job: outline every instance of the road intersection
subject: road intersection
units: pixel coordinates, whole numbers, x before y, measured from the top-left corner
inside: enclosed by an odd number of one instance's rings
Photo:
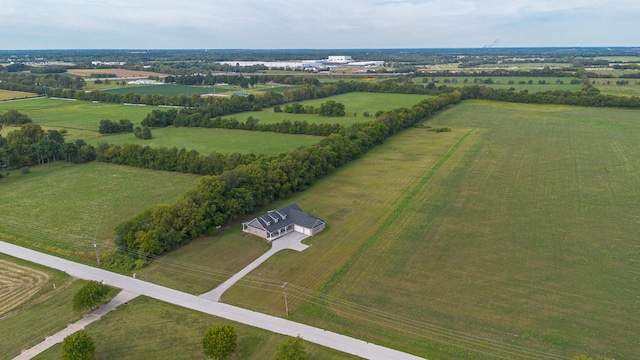
[[[233,321],[289,336],[301,336],[304,340],[347,353],[368,359],[391,360],[416,360],[422,358],[361,340],[288,320],[203,298],[130,277],[70,261],[0,241],[0,252],[18,258],[63,271],[72,276],[87,280],[101,281],[110,286],[118,288],[135,295],[142,295]]]

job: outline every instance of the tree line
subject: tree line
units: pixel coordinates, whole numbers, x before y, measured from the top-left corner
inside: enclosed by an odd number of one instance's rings
[[[482,99],[486,100],[510,102],[540,104],[559,104],[592,107],[601,107],[640,108],[640,97],[636,96],[622,96],[603,94],[588,84],[584,84],[582,90],[571,91],[555,90],[536,92],[531,93],[525,90],[521,91],[517,91],[505,89],[496,89],[478,85],[459,88],[463,100],[470,99]]]
[[[9,169],[32,165],[49,163],[52,161],[63,160],[67,162],[84,163],[95,160],[96,155],[94,147],[81,140],[70,142],[65,141],[64,137],[64,133],[56,130],[44,130],[39,125],[32,123],[26,123],[16,130],[8,133],[6,137],[0,136],[0,167],[8,171]]]
[[[359,157],[397,132],[433,115],[447,106],[460,101],[460,93],[454,92],[433,99],[426,99],[410,109],[398,109],[382,113],[375,121],[355,124],[343,129],[340,133],[334,133],[311,146],[290,151],[282,155],[269,157],[257,157],[254,161],[234,167],[219,174],[202,177],[196,188],[185,194],[173,204],[158,205],[119,225],[116,230],[117,236],[116,243],[124,253],[136,254],[140,265],[144,263],[149,255],[158,255],[176,248],[186,241],[206,233],[210,229],[253,211],[277,199],[282,199],[305,189],[320,178],[332,172],[337,168]]]

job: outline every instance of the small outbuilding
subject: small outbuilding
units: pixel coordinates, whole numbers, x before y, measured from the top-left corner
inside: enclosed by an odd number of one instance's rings
[[[318,218],[305,212],[296,204],[293,204],[280,209],[268,211],[266,214],[243,223],[243,231],[261,237],[270,242],[290,232],[298,232],[307,235],[312,236],[325,229],[325,222]]]

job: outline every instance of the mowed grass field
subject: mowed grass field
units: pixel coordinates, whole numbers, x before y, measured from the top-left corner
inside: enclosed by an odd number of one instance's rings
[[[13,237],[17,237],[19,241],[54,251],[59,251],[86,258],[93,256],[93,243],[97,242],[102,253],[112,252],[116,226],[156,204],[165,203],[172,203],[187,190],[195,188],[198,177],[193,175],[146,170],[94,162],[82,165],[65,165],[60,161],[53,166],[35,166],[27,176],[16,171],[9,177],[0,182],[3,189],[8,190],[0,192],[0,233]]]
[[[286,282],[291,318],[431,358],[454,359],[508,357],[512,358],[565,359],[584,353],[597,358],[633,359],[639,346],[638,298],[640,253],[635,231],[640,220],[640,186],[637,111],[608,109],[476,102],[463,102],[431,120],[426,125],[452,127],[452,133],[433,134],[420,127],[406,131],[287,202],[272,205],[270,209],[296,201],[302,208],[326,220],[329,228],[306,242],[313,246],[300,253],[291,251],[277,254],[224,295],[223,301],[283,316],[282,283]],[[206,289],[206,280],[190,279]],[[237,223],[237,238],[245,236]]]
[[[18,91],[4,90],[0,90],[0,101],[4,101],[8,100],[19,99],[29,98],[38,96],[38,94],[34,93]],[[1,113],[5,111],[0,112]]]
[[[0,281],[2,285],[0,289],[0,297],[2,304],[0,311],[0,359],[11,359],[20,354],[22,350],[30,348],[56,332],[64,328],[70,323],[81,318],[82,312],[72,311],[72,298],[84,282],[75,280],[62,272],[57,271],[0,254]],[[16,293],[20,293],[20,302],[16,302]],[[41,281],[31,281],[34,279],[41,279]]]
[[[148,106],[129,106],[118,104],[98,103],[94,103],[87,101],[78,101],[62,100],[42,98],[30,100],[10,102],[0,102],[0,113],[3,113],[10,109],[14,109],[29,116],[33,122],[42,126],[58,130],[63,129],[67,129],[71,135],[75,130],[97,132],[99,128],[100,119],[108,119],[116,122],[121,119],[128,119],[135,124],[139,124],[147,114],[158,107]]]
[[[237,351],[228,359],[239,359],[256,360],[271,359],[278,350],[281,342],[285,341],[287,337],[222,319],[144,297],[139,297],[105,315],[101,320],[87,326],[86,331],[94,340],[96,347],[95,355],[97,359],[204,359],[209,359],[202,351],[201,339],[210,327],[221,325],[230,325],[235,328],[237,336]],[[346,360],[359,358],[307,342],[303,342],[309,360]],[[61,359],[62,348],[60,343],[34,359]]]
[[[119,145],[135,143],[144,146],[158,147],[160,146],[193,149],[202,154],[207,155],[214,151],[222,153],[238,153],[245,154],[250,153],[270,155],[274,156],[297,148],[301,146],[308,146],[318,142],[323,138],[318,136],[285,134],[266,132],[257,132],[237,130],[199,128],[171,127],[165,128],[152,129],[153,138],[149,140],[144,140],[136,138],[133,133],[128,133],[98,136],[87,139],[87,142],[94,145],[102,142]]]
[[[516,76],[506,76],[502,77],[490,76],[478,76],[464,77],[460,76],[454,77],[433,77],[427,76],[428,82],[436,81],[436,86],[444,85],[458,87],[476,85],[482,85],[497,89],[508,89],[513,88],[517,91],[527,90],[530,92],[536,92],[554,90],[580,90],[582,84],[569,84],[573,78],[565,77],[538,77]],[[423,84],[425,77],[417,77],[412,79],[415,83]],[[494,84],[484,84],[483,81],[491,78]],[[475,84],[474,83],[475,78],[482,82]],[[544,81],[544,84],[540,84],[539,81]],[[562,83],[556,83],[559,79]],[[524,85],[519,83],[525,81]],[[510,80],[514,84],[509,84]],[[533,83],[528,84],[529,80]]]
[[[640,96],[640,79],[623,79],[616,78],[612,79],[591,79],[594,86],[599,89],[602,93],[614,95],[633,96]],[[615,83],[621,80],[628,81],[628,84],[620,85]]]
[[[469,358],[468,350],[504,357],[548,359],[569,358],[584,353],[597,358],[632,359],[638,354],[640,327],[638,311],[640,245],[636,237],[640,216],[640,150],[636,145],[640,136],[637,111],[554,106],[538,106],[481,102],[466,102],[434,118],[428,125],[476,129],[426,182],[419,185],[387,221],[330,281],[324,283],[331,312],[322,312],[310,304],[295,313],[298,319],[314,323],[318,314],[338,329],[365,336],[391,328],[402,340],[394,339],[420,355],[437,358]],[[343,299],[365,307],[362,313],[351,311],[338,301]]]
[[[356,123],[375,120],[374,115],[377,111],[385,111],[404,107],[409,108],[423,100],[434,97],[424,95],[406,94],[366,93],[354,92],[321,99],[302,101],[300,103],[305,106],[312,106],[317,107],[329,100],[345,104],[346,117],[325,117],[314,114],[294,114],[281,112],[279,113],[273,112],[273,108],[266,109],[258,112],[245,112],[233,115],[227,117],[234,117],[240,121],[245,121],[250,116],[259,119],[260,123],[278,123],[286,119],[292,121],[306,121],[309,123],[339,123],[346,126]],[[364,117],[364,112],[368,112],[372,117]],[[287,105],[281,105],[282,108]]]

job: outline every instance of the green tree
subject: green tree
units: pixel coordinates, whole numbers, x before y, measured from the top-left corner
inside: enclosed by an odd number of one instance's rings
[[[144,126],[142,129],[141,134],[141,138],[144,139],[152,139],[152,135],[151,131],[149,127]]]
[[[91,337],[87,334],[85,330],[81,330],[66,337],[63,341],[63,349],[62,360],[90,360],[95,359],[95,345]]]
[[[234,327],[229,325],[219,325],[209,329],[202,340],[202,344],[205,355],[214,359],[221,360],[225,359],[236,350],[237,342],[237,336]]]
[[[307,358],[305,349],[300,336],[294,337],[290,337],[281,343],[278,352],[274,355],[273,360],[304,360]]]
[[[73,301],[73,310],[82,310],[91,309],[95,307],[107,296],[109,292],[109,288],[105,285],[100,282],[95,281],[91,281],[85,285],[81,288],[78,291],[74,296]]]

